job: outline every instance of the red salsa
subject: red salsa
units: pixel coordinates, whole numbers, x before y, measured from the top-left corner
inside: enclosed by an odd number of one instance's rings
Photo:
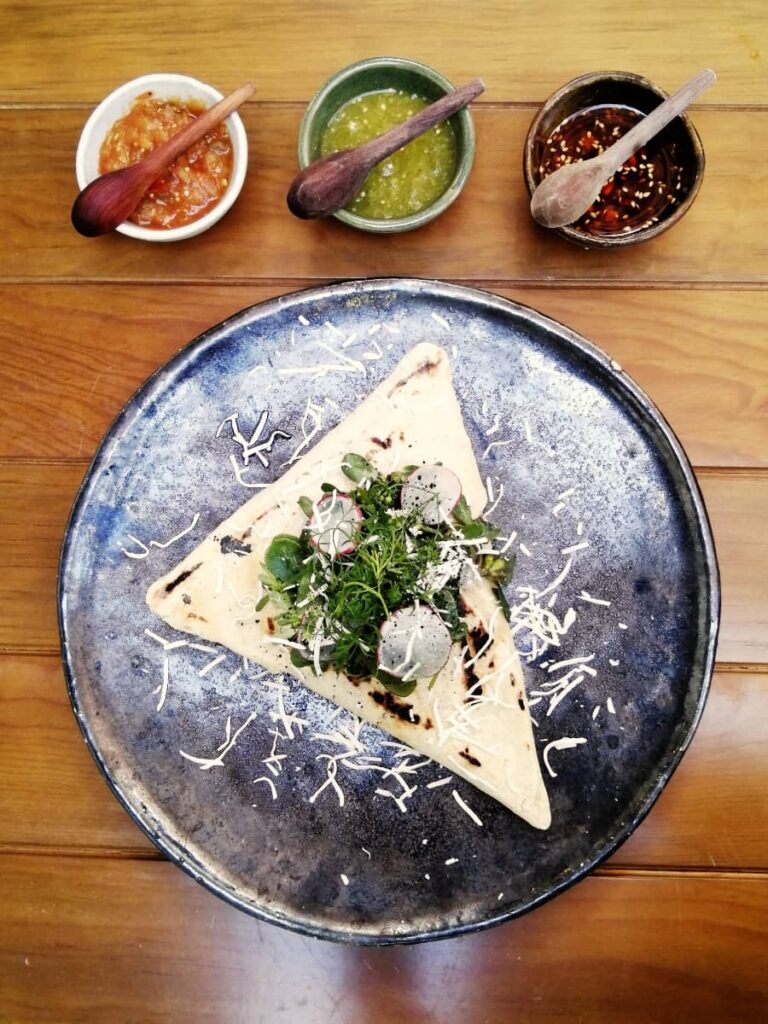
[[[171,167],[154,182],[129,220],[142,227],[165,229],[176,228],[198,219],[211,209],[223,196],[231,178],[233,162],[233,147],[226,125],[219,124],[177,159]],[[101,146],[99,168],[101,174],[135,164],[197,117],[206,108],[203,102],[158,99],[150,91],[138,96],[128,113],[113,124]]]
[[[634,154],[628,160],[602,188],[600,195],[588,212],[572,226],[591,235],[612,235],[640,230],[650,226],[667,216],[680,200],[682,185],[682,169],[676,157],[675,143],[663,131]],[[564,164],[597,156],[620,138],[645,115],[632,107],[615,105],[596,105],[568,117],[547,137],[538,169],[539,181]]]

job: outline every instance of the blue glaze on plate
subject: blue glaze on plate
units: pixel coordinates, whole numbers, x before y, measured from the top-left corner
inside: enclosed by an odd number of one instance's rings
[[[430,281],[387,279],[339,283],[279,298],[243,311],[195,340],[146,382],[110,428],[83,482],[63,543],[59,596],[63,654],[73,706],[90,748],[117,797],[162,851],[215,893],[258,917],[315,936],[367,944],[421,941],[480,929],[528,911],[582,876],[617,848],[647,813],[691,740],[709,688],[719,617],[718,571],[707,518],[692,471],[675,436],[645,395],[607,356],[572,331],[534,311],[480,291]],[[571,605],[579,617],[560,647],[524,665],[528,694],[554,678],[542,663],[591,654],[594,671],[549,716],[545,700],[533,707],[539,756],[547,742],[566,736],[588,741],[550,756],[557,778],[545,774],[554,816],[550,831],[539,832],[463,781],[428,791],[425,784],[447,774],[436,765],[421,769],[407,813],[373,793],[380,783],[367,772],[346,772],[342,808],[329,787],[312,805],[307,801],[326,777],[319,754],[334,749],[310,738],[331,729],[332,707],[292,679],[285,707],[310,723],[301,737],[277,750],[289,754],[274,802],[264,782],[276,697],[252,669],[231,679],[241,661],[230,652],[170,651],[168,696],[158,713],[156,689],[163,684],[161,649],[143,631],[174,639],[144,604],[145,590],[253,493],[238,483],[228,457],[241,451],[219,424],[235,410],[247,436],[263,409],[293,440],[276,442],[268,469],[248,469],[246,480],[274,480],[301,437],[300,422],[309,399],[323,407],[323,433],[348,414],[414,344],[425,339],[442,344],[453,359],[455,385],[482,474],[505,492],[491,518],[506,531],[515,529],[531,555],[519,553],[510,599],[527,583],[543,589],[566,561],[560,550],[588,539],[589,547],[576,552],[553,608],[560,618]],[[356,339],[344,353],[362,362],[367,374],[330,372],[317,380],[277,371],[332,358],[319,342],[338,348],[340,336],[325,323]],[[209,757],[223,740],[230,714],[232,731],[254,716],[220,766],[204,772],[178,752]],[[120,549],[137,550],[128,538],[166,540],[188,527],[198,512],[196,528],[166,549],[152,547],[145,559],[129,559]],[[391,766],[394,755],[379,731],[365,726],[367,746]],[[454,787],[480,816],[484,827],[473,824],[450,795]],[[608,608],[581,600],[581,591],[611,602]],[[227,657],[202,677],[198,672],[220,652]],[[574,487],[557,512],[558,495]]]

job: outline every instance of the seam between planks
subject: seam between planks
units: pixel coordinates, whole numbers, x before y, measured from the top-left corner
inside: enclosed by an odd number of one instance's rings
[[[768,279],[723,279],[717,280],[653,278],[570,278],[566,279],[512,278],[496,279],[488,278],[456,277],[434,278],[428,275],[403,275],[382,274],[365,276],[374,278],[389,277],[408,277],[426,280],[437,280],[486,290],[518,288],[548,290],[572,289],[639,290],[751,291],[760,292],[768,289]],[[252,276],[213,277],[209,276],[170,277],[155,276],[143,278],[127,277],[8,276],[0,278],[0,288],[8,286],[130,286],[143,287],[172,286],[257,287],[280,288],[291,292],[333,283],[360,280],[356,276],[282,278]]]
[[[30,467],[56,467],[64,466],[88,468],[92,460],[92,456],[43,456],[11,455],[0,455],[0,468],[6,467],[15,468],[26,465]],[[718,466],[694,465],[693,469],[697,477],[708,479],[724,477],[746,479],[752,478],[759,479],[768,479],[768,467],[756,466]]]
[[[97,106],[101,99],[91,100],[52,101],[30,100],[9,100],[0,102],[0,111],[18,112],[43,111],[70,111],[89,110]],[[713,103],[703,102],[695,104],[688,108],[691,112],[756,113],[765,113],[768,109],[768,103]],[[472,110],[510,110],[537,111],[546,100],[527,98],[522,100],[474,100],[472,106]],[[272,109],[304,110],[310,102],[310,98],[291,98],[293,99],[251,100],[242,105],[242,110]]]
[[[37,645],[31,644],[0,644],[0,658],[5,657],[61,658],[61,649],[60,645],[46,644]],[[723,675],[768,675],[768,662],[716,662],[712,673]]]
[[[608,863],[598,867],[590,873],[594,876],[608,878],[631,878],[644,879],[693,877],[704,879],[734,879],[768,881],[768,866],[732,867],[719,867],[613,864]],[[153,848],[142,849],[117,846],[98,846],[23,844],[10,844],[0,844],[0,857],[12,856],[117,860],[174,863],[158,850]]]

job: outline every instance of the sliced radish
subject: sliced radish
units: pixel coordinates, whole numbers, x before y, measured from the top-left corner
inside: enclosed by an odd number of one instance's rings
[[[447,519],[461,497],[462,491],[460,480],[451,470],[439,465],[429,465],[417,469],[408,476],[401,490],[401,505],[404,510],[409,511],[419,509],[425,523],[429,525],[438,525]]]
[[[314,506],[314,512],[308,525],[311,534],[310,543],[324,553],[332,557],[351,553],[357,545],[362,517],[362,510],[348,495],[334,491],[323,496]]]
[[[382,625],[380,631],[380,641],[377,654],[379,665],[387,673],[402,680],[431,677],[441,670],[448,660],[452,646],[450,633],[439,615],[426,605],[417,604],[396,610]]]

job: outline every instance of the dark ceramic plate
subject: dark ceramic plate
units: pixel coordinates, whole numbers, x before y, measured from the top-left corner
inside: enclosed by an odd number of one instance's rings
[[[144,385],[109,430],[83,483],[64,541],[60,579],[60,612],[63,652],[74,709],[94,756],[120,801],[161,850],[200,882],[241,909],[304,933],[360,943],[406,942],[453,935],[498,923],[534,907],[588,872],[626,838],[649,810],[690,741],[706,699],[720,611],[717,566],[702,498],[680,444],[647,398],[610,358],[570,330],[525,307],[482,292],[435,282],[394,279],[341,283],[279,298],[242,312],[193,341]],[[331,759],[345,750],[337,732],[351,721],[291,679],[282,700],[271,678],[222,649],[164,648],[145,629],[170,642],[177,638],[144,605],[145,589],[251,494],[234,475],[240,449],[224,419],[237,410],[242,433],[249,437],[262,409],[293,437],[277,438],[266,469],[253,459],[242,476],[246,483],[272,480],[318,416],[323,432],[344,417],[411,346],[424,339],[442,343],[453,359],[456,388],[479,463],[499,501],[492,518],[521,543],[510,601],[519,606],[530,594],[560,625],[577,615],[557,647],[530,656],[525,674],[537,731],[553,812],[550,831],[538,832],[463,781],[427,788],[447,773],[431,763],[399,778],[418,787],[403,806],[375,790],[404,791],[391,769],[404,759],[377,729],[363,727],[359,749],[336,765],[340,792],[327,780]],[[531,652],[530,615],[515,635],[522,653]],[[483,822],[479,827],[452,796],[453,789]],[[206,769],[179,751],[220,762]],[[570,561],[570,570],[557,586],[543,593]],[[306,373],[307,365],[345,368]],[[195,526],[168,547],[158,547],[189,527]],[[549,747],[560,739],[584,742]]]

